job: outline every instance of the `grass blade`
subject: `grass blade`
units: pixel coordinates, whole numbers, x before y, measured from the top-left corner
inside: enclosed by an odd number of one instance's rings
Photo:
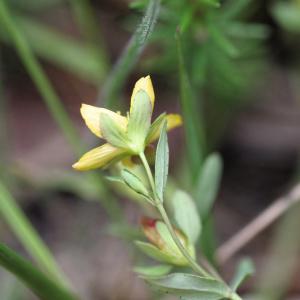
[[[47,105],[49,110],[54,117],[57,123],[60,127],[69,143],[76,149],[81,149],[75,129],[56,93],[53,90],[46,76],[40,66],[37,62],[26,40],[21,33],[18,28],[4,1],[0,1],[0,22],[4,28],[6,28],[14,45],[16,50],[32,78]]]
[[[100,58],[98,53],[93,45],[85,45],[81,42],[76,40],[57,31],[39,21],[36,21],[31,18],[25,17],[21,15],[14,15],[15,22],[25,35],[26,39],[31,46],[33,51],[40,57],[49,61],[76,75],[80,78],[88,81],[96,85],[102,80],[107,72],[107,64],[104,60]],[[11,43],[12,41],[3,29],[1,31],[1,38],[4,42]]]
[[[1,243],[0,246],[0,265],[13,274],[25,283],[40,299],[47,300],[73,300],[77,299],[73,295],[50,279],[37,269],[28,261],[23,258],[12,250],[7,247]]]
[[[84,149],[81,144],[81,140],[69,116],[65,110],[63,105],[54,90],[40,65],[36,59],[27,41],[18,27],[14,19],[4,1],[0,1],[0,23],[8,32],[16,50],[35,84],[54,119],[62,131],[66,139],[70,144],[77,155],[81,155]],[[90,181],[98,188],[102,195],[101,202],[103,206],[111,218],[117,221],[122,220],[121,210],[114,198],[108,197],[106,188],[102,183],[102,177],[98,176],[97,173],[89,173],[88,176]]]
[[[149,38],[153,30],[159,14],[160,6],[160,0],[151,0],[146,10],[146,12],[141,22],[132,37],[129,41],[124,50],[109,75],[103,87],[99,96],[99,101],[103,98],[106,107],[113,107],[117,101],[117,98],[121,90],[128,75],[131,71],[135,65],[144,49]]]
[[[19,239],[27,250],[38,264],[54,278],[67,282],[65,277],[57,265],[52,255],[47,247],[44,243],[40,238],[38,234],[29,221],[9,192],[4,185],[0,181],[0,213],[2,217],[9,225],[15,234]]]

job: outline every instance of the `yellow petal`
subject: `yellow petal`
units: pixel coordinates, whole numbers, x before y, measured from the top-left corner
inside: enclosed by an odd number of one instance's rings
[[[75,163],[72,167],[77,170],[81,171],[85,171],[93,169],[105,167],[106,165],[116,159],[121,159],[126,153],[126,151],[119,148],[116,148],[111,145],[107,143],[99,147],[95,148],[88,152],[83,155],[78,162]]]
[[[174,128],[178,127],[182,125],[182,117],[178,114],[168,114],[166,115],[167,125],[167,131],[168,131]],[[150,143],[153,142],[158,139],[160,134],[161,127],[162,126],[158,127],[156,131],[148,138]]]
[[[149,75],[148,76],[140,78],[136,83],[132,93],[131,100],[131,107],[132,107],[135,97],[138,92],[138,91],[143,90],[147,93],[151,101],[152,107],[153,108],[154,106],[155,96],[153,87],[151,79]]]
[[[101,120],[100,115],[102,113],[107,114],[119,124],[125,130],[128,122],[126,117],[122,116],[119,114],[104,108],[101,108],[85,104],[82,104],[81,109],[81,114],[88,128],[97,136],[101,138],[102,136],[100,128],[100,124]]]

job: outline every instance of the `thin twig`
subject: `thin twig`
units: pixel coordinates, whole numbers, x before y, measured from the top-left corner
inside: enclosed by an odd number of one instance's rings
[[[247,244],[261,232],[265,229],[284,213],[294,204],[300,201],[300,184],[298,184],[287,194],[277,199],[257,217],[226,242],[222,245],[221,245],[217,251],[217,262],[221,265],[228,261],[232,256]]]

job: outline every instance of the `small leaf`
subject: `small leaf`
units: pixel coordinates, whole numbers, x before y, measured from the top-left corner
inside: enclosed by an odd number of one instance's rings
[[[233,290],[236,291],[241,284],[247,277],[252,275],[255,271],[255,269],[253,263],[250,259],[243,259],[239,264],[235,273],[235,275],[233,279],[232,278],[232,282],[230,285]]]
[[[145,266],[135,267],[133,271],[145,277],[153,277],[162,276],[167,274],[171,271],[172,267],[171,265],[159,265],[155,266]]]
[[[174,219],[179,227],[188,238],[191,243],[195,244],[200,234],[201,230],[201,225],[200,218],[197,212],[197,208],[193,200],[190,195],[185,192],[181,190],[177,190],[173,196],[171,203]]]
[[[170,257],[169,256],[165,254],[156,247],[149,243],[147,243],[139,241],[135,241],[135,243],[140,250],[150,257],[158,261],[163,262],[168,262],[170,261]]]
[[[121,175],[125,183],[133,190],[139,194],[140,194],[148,198],[149,197],[149,193],[148,190],[140,179],[134,174],[128,170],[127,169],[123,169],[121,172]]]
[[[124,148],[128,148],[129,141],[123,128],[119,126],[114,119],[111,118],[108,114],[102,113],[100,114],[101,122],[99,122],[99,123],[102,135],[110,144],[116,147]]]
[[[149,130],[151,123],[152,110],[152,106],[151,101],[148,95],[144,90],[140,90],[136,95],[133,101],[130,113],[128,124],[128,136],[131,142],[132,146],[132,150],[137,153],[144,151],[145,144],[145,140]]]
[[[169,163],[169,151],[167,134],[166,130],[167,126],[167,122],[165,121],[161,130],[160,137],[158,143],[156,152],[155,169],[155,185],[157,194],[161,201],[163,201],[163,195],[166,185],[168,173]]]
[[[73,300],[78,299],[68,291],[58,284],[50,279],[35,267],[28,261],[24,259],[19,255],[9,248],[4,245],[5,244],[0,244],[0,265],[13,274],[25,283],[40,299],[49,300]]]
[[[177,296],[185,297],[185,299],[214,299],[214,300],[226,298],[230,295],[230,290],[226,285],[221,282],[214,279],[210,279],[189,274],[181,273],[174,273],[169,275],[163,276],[159,278],[153,279],[146,279],[150,284],[162,291],[170,293]]]
[[[217,154],[212,154],[208,156],[204,163],[200,174],[198,180],[195,190],[194,195],[195,195],[196,203],[200,212],[201,218],[203,220],[208,216],[212,207],[218,191],[221,177],[222,169],[222,162],[221,157]]]

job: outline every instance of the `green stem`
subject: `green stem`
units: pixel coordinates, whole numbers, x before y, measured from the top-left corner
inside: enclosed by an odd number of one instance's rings
[[[158,197],[156,192],[154,179],[149,165],[145,155],[142,151],[139,155],[144,167],[151,187],[153,194],[153,200],[165,224],[175,243],[181,252],[188,262],[191,268],[198,274],[207,278],[215,278],[219,281],[224,282],[220,276],[214,269],[209,266],[209,270],[211,274],[209,273],[196,262],[190,255],[184,246],[179,239],[174,230],[166,211],[163,205],[163,203]],[[243,300],[237,293],[233,292],[229,297],[229,299],[234,300]]]
[[[152,173],[149,165],[144,153],[140,153],[139,155],[143,164],[153,193],[154,203],[155,203],[158,210],[174,241],[177,246],[180,250],[183,256],[185,257],[189,264],[192,269],[197,273],[203,276],[205,276],[211,278],[211,275],[202,268],[190,255],[179,239],[175,232],[171,223],[164,207],[161,200],[157,197],[157,194],[155,189],[155,185]]]

